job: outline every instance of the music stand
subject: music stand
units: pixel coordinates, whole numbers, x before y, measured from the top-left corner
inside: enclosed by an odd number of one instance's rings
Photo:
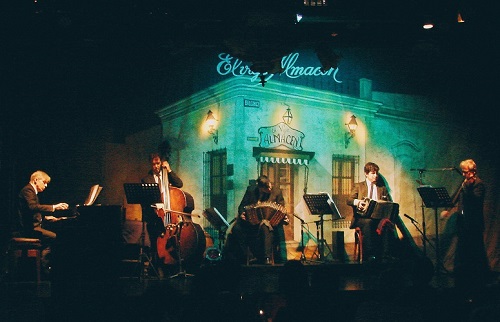
[[[439,224],[438,211],[438,207],[449,207],[453,204],[451,198],[445,187],[422,186],[417,188],[426,208],[434,208],[435,212],[435,227],[436,235],[435,240],[436,262],[436,273],[439,267],[444,268],[443,264],[441,260],[439,244],[439,229],[438,222]]]
[[[230,224],[227,221],[220,213],[215,207],[211,207],[204,210],[203,215],[218,232],[219,244],[219,250],[223,249],[222,248],[225,234],[225,231],[229,228]]]
[[[324,256],[324,250],[325,246],[329,251],[329,254],[333,254],[324,237],[324,231],[323,227],[324,222],[323,215],[332,215],[332,219],[341,219],[342,217],[337,207],[333,201],[328,193],[320,193],[318,194],[307,194],[303,195],[304,200],[311,214],[320,216],[320,220],[315,221],[317,229],[317,246],[318,254],[317,254],[318,260],[323,260]],[[316,253],[316,251],[312,256],[313,257]]]
[[[159,187],[157,183],[124,183],[124,188],[128,204],[148,204],[150,205],[162,202]]]
[[[161,202],[161,197],[159,189],[158,184],[146,183],[124,183],[124,188],[128,205],[129,204],[153,204]],[[138,263],[139,263],[141,269],[140,278],[142,280],[144,276],[144,264],[146,260],[158,279],[159,277],[158,272],[154,266],[151,257],[147,255],[144,251],[145,239],[145,226],[144,215],[141,220],[142,222],[142,226],[140,240],[140,247]]]

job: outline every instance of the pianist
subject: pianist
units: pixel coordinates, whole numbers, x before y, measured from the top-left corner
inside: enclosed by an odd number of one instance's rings
[[[68,203],[61,203],[50,205],[40,204],[38,194],[44,191],[47,187],[51,179],[48,174],[42,171],[36,171],[31,175],[29,183],[22,188],[18,196],[18,212],[20,223],[20,232],[23,237],[41,238],[43,241],[47,242],[48,240],[56,238],[56,234],[52,231],[43,228],[43,221],[54,221],[58,219],[51,215],[47,215],[47,213],[52,213],[57,210],[64,210],[68,209]]]

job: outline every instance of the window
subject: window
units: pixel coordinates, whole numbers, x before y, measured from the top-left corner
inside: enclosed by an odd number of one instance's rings
[[[226,149],[222,149],[204,153],[204,185],[203,189],[204,197],[204,208],[214,207],[218,209],[221,214],[226,218],[227,216],[227,153]]]
[[[342,216],[346,218],[349,222],[352,218],[352,211],[351,207],[347,206],[346,201],[354,185],[358,180],[359,160],[359,156],[341,155],[334,155],[332,157],[332,198],[341,212]],[[341,220],[334,222],[334,225],[342,225],[336,228],[345,228],[346,223],[342,223]]]
[[[289,164],[275,163],[261,163],[261,174],[266,175],[274,185],[278,186],[282,190],[283,196],[285,200],[285,206],[289,214],[292,214],[294,210],[294,171],[294,166]]]

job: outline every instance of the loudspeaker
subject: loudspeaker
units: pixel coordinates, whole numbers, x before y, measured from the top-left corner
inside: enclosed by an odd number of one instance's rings
[[[347,259],[347,254],[345,250],[344,237],[344,231],[332,231],[332,253],[333,259],[338,260],[344,263]]]

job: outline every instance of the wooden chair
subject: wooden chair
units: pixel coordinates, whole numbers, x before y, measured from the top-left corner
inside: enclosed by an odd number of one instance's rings
[[[363,235],[361,229],[358,227],[355,228],[354,237],[355,241],[354,250],[354,260],[359,263],[361,264],[362,263],[363,255]]]
[[[13,237],[10,241],[8,252],[9,252],[9,257],[12,262],[11,264],[12,270],[19,270],[20,261],[27,262],[27,259],[32,258],[36,259],[35,260],[36,280],[37,284],[41,282],[41,270],[42,244],[40,239],[34,238],[17,237]]]

